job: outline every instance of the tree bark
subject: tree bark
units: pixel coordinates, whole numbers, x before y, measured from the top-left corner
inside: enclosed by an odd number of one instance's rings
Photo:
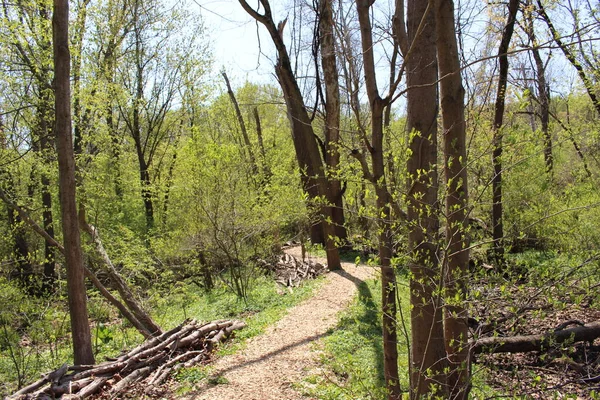
[[[468,271],[469,254],[467,232],[468,225],[467,214],[468,199],[466,146],[464,108],[464,90],[461,79],[460,65],[454,20],[454,5],[452,0],[434,0],[435,20],[437,36],[437,50],[440,81],[440,89],[444,146],[444,167],[446,187],[446,252],[444,257],[446,298],[444,322],[444,332],[449,370],[448,377],[449,399],[467,399],[470,388],[470,362],[468,342],[468,326],[467,322],[468,312],[465,306],[467,294],[466,280]]]
[[[332,0],[320,0],[318,5],[319,19],[318,24],[321,53],[321,63],[323,72],[325,91],[325,161],[327,177],[327,195],[337,239],[342,244],[347,244],[347,231],[345,225],[345,221],[343,205],[343,190],[339,175],[340,155],[339,151],[340,131],[340,93],[335,42]]]
[[[398,368],[397,331],[396,314],[397,316],[396,299],[397,286],[394,268],[391,264],[392,252],[392,238],[391,203],[392,199],[387,188],[385,173],[385,161],[383,149],[384,132],[383,127],[383,114],[388,102],[380,97],[377,86],[373,46],[373,33],[370,18],[370,8],[373,2],[369,0],[356,0],[360,28],[363,57],[365,82],[371,113],[371,142],[369,148],[371,155],[372,175],[371,180],[375,187],[377,214],[379,218],[379,261],[381,266],[382,282],[382,313],[384,368],[384,377],[388,393],[388,399],[393,400],[401,398]]]
[[[410,361],[411,399],[420,399],[428,396],[443,395],[446,388],[444,369],[446,368],[442,309],[440,295],[442,280],[439,260],[439,218],[437,155],[437,121],[438,113],[437,66],[434,15],[427,1],[409,0],[407,11],[407,34],[410,47],[419,50],[409,55],[406,45],[404,50],[407,75],[407,132],[409,139],[410,156],[407,162],[408,236],[411,277],[410,281],[411,299],[411,336],[412,340]],[[397,21],[405,19],[396,17]],[[418,32],[420,24],[423,28]]]
[[[305,191],[312,200],[327,199],[327,182],[319,149],[305,104],[294,74],[286,47],[283,41],[283,31],[286,21],[280,22],[276,28],[268,0],[259,0],[264,10],[264,14],[259,13],[250,7],[245,0],[238,0],[246,12],[266,27],[276,48],[278,57],[275,67],[276,74],[282,89],[284,96],[291,128],[293,141],[301,172],[301,177]],[[326,206],[318,204],[320,211],[319,219],[322,224],[322,230],[329,270],[342,269],[338,250],[335,243],[336,235],[335,228],[331,222],[332,218],[330,208]]]
[[[54,11],[52,20],[55,75],[55,127],[59,168],[59,185],[67,278],[67,287],[73,342],[74,360],[75,364],[93,364],[94,360],[86,304],[86,292],[84,282],[84,270],[77,214],[76,198],[75,167],[71,126],[70,85],[69,20],[69,6],[67,0],[54,0]]]
[[[494,171],[494,175],[492,179],[492,217],[493,239],[493,253],[495,262],[498,267],[502,268],[504,264],[504,247],[502,189],[502,157],[503,147],[502,142],[503,134],[502,130],[504,113],[509,63],[507,54],[514,29],[516,20],[516,16],[519,6],[519,0],[510,0],[508,6],[508,12],[507,21],[502,36],[498,51],[499,74],[498,79],[498,85],[495,103],[495,110],[493,126],[493,147],[492,162]]]

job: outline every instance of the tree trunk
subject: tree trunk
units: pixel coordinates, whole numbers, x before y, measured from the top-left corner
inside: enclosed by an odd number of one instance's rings
[[[382,280],[382,313],[384,368],[384,374],[389,400],[401,399],[401,393],[398,369],[396,292],[397,292],[395,272],[391,264],[392,252],[392,241],[393,233],[391,228],[390,205],[392,200],[386,185],[385,168],[385,159],[383,149],[384,132],[383,127],[383,116],[384,110],[388,103],[381,98],[377,88],[373,44],[373,33],[370,18],[370,7],[373,3],[369,0],[356,0],[360,28],[364,67],[365,83],[371,111],[371,144],[369,149],[371,153],[372,181],[375,187],[377,214],[379,218],[379,261],[381,266]]]
[[[86,292],[84,282],[84,270],[77,215],[75,175],[75,167],[71,126],[70,89],[70,81],[69,26],[69,6],[67,0],[54,0],[54,12],[52,17],[55,81],[55,127],[59,168],[59,188],[61,203],[62,220],[67,276],[67,287],[73,342],[74,364],[93,364],[94,360],[86,304]]]
[[[234,107],[234,110],[239,124],[243,139],[248,155],[252,170],[255,175],[258,171],[256,160],[249,137],[243,117],[236,98],[234,93],[231,87],[227,74],[223,71],[221,74],[226,84],[228,94],[231,102]]]
[[[467,322],[468,312],[465,306],[467,294],[466,282],[468,270],[469,254],[467,232],[467,204],[468,206],[466,144],[464,110],[464,89],[462,85],[454,20],[454,3],[450,0],[434,0],[435,20],[437,36],[437,46],[444,145],[444,167],[446,187],[446,253],[444,257],[446,298],[444,322],[444,329],[447,357],[449,363],[448,386],[450,399],[467,399],[470,388],[470,362],[468,342],[468,326]]]
[[[84,266],[84,273],[97,288],[102,295],[106,298],[108,302],[116,306],[126,319],[145,337],[151,336],[150,331],[138,321],[134,315],[106,289],[93,273],[93,272]],[[53,238],[41,227],[20,207],[11,200],[4,191],[0,187],[0,197],[10,209],[15,210],[23,221],[27,224],[38,234],[61,252],[65,257],[65,247],[58,242]],[[85,218],[82,218],[80,213],[80,223],[84,223],[84,227],[88,227],[85,223]],[[111,263],[108,267],[109,267],[113,264]]]
[[[537,40],[535,33],[533,19],[531,12],[525,12],[527,34],[531,42],[531,51],[536,67],[536,78],[538,97],[537,95],[540,108],[540,118],[544,143],[544,157],[546,165],[546,172],[551,174],[553,169],[553,161],[552,136],[549,130],[550,106],[550,97],[549,88],[547,84],[545,66],[540,53]],[[529,1],[527,6],[532,6]]]
[[[500,337],[489,337],[480,339],[471,345],[473,354],[487,353],[501,353],[505,352],[516,353],[535,351],[543,351],[566,342],[570,344],[582,341],[586,341],[591,343],[600,336],[600,322],[596,321],[585,325],[581,325],[573,328],[558,330],[542,334],[522,336]]]
[[[582,65],[577,59],[570,49],[570,46],[562,41],[560,33],[557,31],[545,10],[541,0],[537,0],[538,10],[539,14],[548,26],[554,40],[567,59],[576,70],[581,80],[592,103],[599,115],[600,115],[600,101],[599,101],[594,83],[588,76]]]
[[[321,62],[323,71],[325,90],[325,153],[324,157],[327,170],[327,199],[330,206],[332,219],[338,241],[343,245],[347,243],[347,231],[345,225],[345,221],[343,205],[343,191],[339,176],[340,153],[339,152],[340,130],[340,93],[335,42],[332,0],[320,0],[318,7],[319,19],[318,23],[321,52]]]
[[[504,247],[502,191],[502,162],[501,158],[503,150],[502,140],[503,132],[502,132],[506,93],[509,63],[507,54],[514,29],[516,19],[516,15],[519,7],[519,0],[510,0],[508,6],[508,13],[507,20],[499,47],[498,54],[499,69],[498,86],[496,95],[494,121],[493,126],[493,147],[492,162],[494,171],[494,175],[492,179],[492,216],[493,238],[493,253],[495,262],[498,267],[503,268],[504,262]]]
[[[303,97],[301,93],[294,74],[286,47],[283,41],[283,31],[286,21],[280,22],[276,28],[268,0],[259,0],[264,10],[264,14],[260,14],[249,6],[245,0],[238,0],[246,12],[266,27],[276,48],[278,56],[275,71],[284,95],[296,154],[301,171],[301,178],[305,190],[311,200],[327,199],[327,178],[324,171],[318,144],[315,137],[311,122],[305,106]],[[329,270],[342,269],[338,250],[335,243],[336,237],[335,229],[332,223],[332,215],[329,207],[318,204],[319,212],[319,218],[322,227]]]
[[[54,150],[52,143],[53,134],[52,131],[52,118],[50,109],[52,100],[50,95],[47,91],[43,93],[38,105],[38,125],[39,145],[42,157],[47,162],[48,157],[47,153]],[[51,182],[46,172],[42,170],[40,179],[41,183],[42,219],[44,228],[51,237],[55,237],[52,207],[52,195],[50,190]],[[44,256],[42,282],[42,292],[48,293],[54,289],[56,278],[56,272],[55,249],[48,241],[44,241]],[[42,75],[47,76],[50,72],[44,71]]]
[[[440,294],[442,280],[439,260],[439,218],[437,155],[437,118],[438,114],[437,65],[435,42],[435,22],[433,12],[425,1],[410,0],[407,9],[407,35],[411,48],[420,50],[405,57],[407,76],[407,133],[409,137],[410,156],[407,162],[408,225],[409,229],[408,237],[411,275],[410,285],[411,295],[411,329],[412,341],[410,362],[411,399],[420,399],[427,396],[444,395],[446,381],[444,373],[446,356],[444,342],[443,319]],[[416,32],[422,23],[421,33]]]
[[[154,227],[153,191],[149,168],[150,166],[146,158],[145,147],[142,141],[141,113],[140,108],[142,106],[144,95],[144,66],[142,42],[138,18],[139,6],[138,2],[135,2],[134,18],[135,48],[136,75],[135,76],[136,82],[132,120],[132,134],[135,144],[139,167],[142,199],[144,204],[144,208],[146,220],[146,226],[147,234],[150,234]]]

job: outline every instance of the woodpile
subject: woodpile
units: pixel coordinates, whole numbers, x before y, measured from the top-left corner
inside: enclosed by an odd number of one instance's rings
[[[320,263],[311,260],[303,261],[289,254],[284,253],[273,260],[272,261],[260,260],[261,265],[274,274],[276,282],[287,287],[297,287],[303,280],[312,279],[327,272],[327,267]]]
[[[148,393],[164,382],[174,372],[184,367],[190,367],[207,359],[215,345],[230,336],[234,330],[242,329],[245,325],[242,321],[226,320],[203,323],[188,321],[169,331],[148,340],[136,348],[113,359],[97,365],[85,365],[68,367],[66,363],[60,368],[45,375],[38,381],[20,390],[8,398],[9,400],[24,399],[83,399],[95,394],[103,393],[113,399],[135,384],[142,384]]]

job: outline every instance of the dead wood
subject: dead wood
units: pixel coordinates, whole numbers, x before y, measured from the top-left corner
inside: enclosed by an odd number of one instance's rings
[[[38,381],[20,390],[7,399],[13,400],[18,399],[68,398],[73,399],[82,399],[98,393],[105,388],[111,397],[117,396],[135,384],[140,382],[149,387],[161,384],[175,371],[181,368],[191,366],[207,359],[215,343],[227,339],[234,331],[245,327],[244,322],[232,320],[221,320],[208,323],[189,321],[159,336],[149,339],[139,346],[115,359],[97,365],[75,366],[68,368],[65,364],[60,368],[45,375]]]
[[[596,321],[588,324],[567,329],[560,329],[562,326],[552,332],[548,332],[543,334],[505,337],[489,337],[479,339],[471,345],[473,354],[486,353],[519,353],[535,351],[542,351],[558,344],[566,343],[572,343],[584,341],[593,342],[596,338],[600,337],[600,321]]]
[[[310,260],[300,260],[289,254],[285,253],[270,261],[264,260],[259,260],[259,263],[266,269],[274,274],[276,282],[287,287],[297,287],[304,280],[309,279],[313,279],[327,272],[327,267],[320,263]]]
[[[105,266],[105,270],[114,284],[121,297],[137,321],[153,336],[161,335],[162,329],[155,323],[147,312],[143,310],[123,278],[118,272],[104,247],[98,232],[95,227],[81,220],[80,224],[85,231],[89,234],[95,246],[96,251],[102,260]]]

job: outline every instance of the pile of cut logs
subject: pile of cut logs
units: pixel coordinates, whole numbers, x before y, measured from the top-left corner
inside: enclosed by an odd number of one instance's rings
[[[260,263],[268,270],[274,273],[276,282],[287,287],[296,287],[300,284],[302,280],[309,279],[313,279],[327,272],[327,267],[320,263],[311,260],[305,261],[299,259],[289,254],[284,253],[273,260],[272,261],[260,260]]]
[[[183,367],[190,367],[207,359],[214,345],[230,336],[232,332],[245,326],[244,322],[232,320],[221,320],[203,324],[193,320],[187,321],[175,328],[157,337],[147,340],[143,344],[116,358],[97,365],[83,365],[69,367],[66,363],[60,368],[45,375],[38,381],[20,390],[7,399],[13,400],[18,399],[82,399],[101,392],[106,394],[113,399],[136,383],[142,383],[148,391],[164,382],[172,373]]]

